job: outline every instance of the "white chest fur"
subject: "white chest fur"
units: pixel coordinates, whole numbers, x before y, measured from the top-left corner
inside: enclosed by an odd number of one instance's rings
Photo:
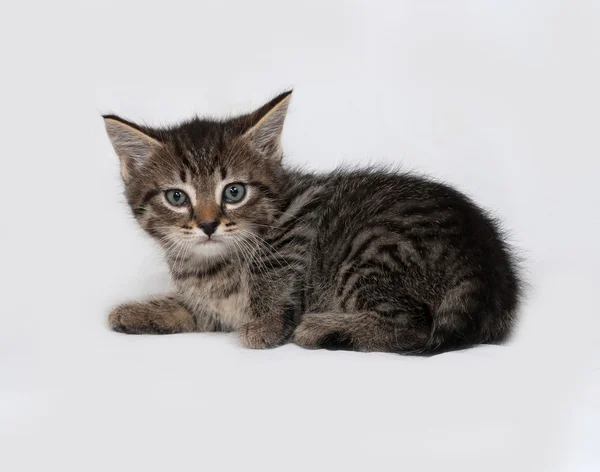
[[[177,283],[180,294],[187,305],[197,317],[209,316],[219,320],[223,325],[236,329],[248,321],[249,297],[246,285],[242,279],[235,281],[207,278],[200,279],[194,278],[188,278]],[[237,288],[232,291],[232,287]]]

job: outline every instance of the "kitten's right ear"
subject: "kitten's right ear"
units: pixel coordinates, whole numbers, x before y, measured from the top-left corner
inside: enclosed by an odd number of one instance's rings
[[[132,172],[149,159],[152,154],[163,147],[162,143],[149,136],[134,125],[114,115],[104,115],[105,127],[114,149],[120,160],[121,164],[121,174],[124,181],[127,182],[131,179]]]

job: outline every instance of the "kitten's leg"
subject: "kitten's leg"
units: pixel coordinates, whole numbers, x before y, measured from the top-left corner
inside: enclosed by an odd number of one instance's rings
[[[342,349],[368,352],[377,351],[381,352],[414,353],[424,352],[429,338],[430,326],[426,323],[415,322],[414,318],[406,314],[398,313],[391,317],[389,313],[383,314],[373,311],[353,313],[337,313],[333,312],[305,314],[295,331],[293,337],[294,342],[300,346],[312,349]]]
[[[195,331],[199,330],[194,316],[171,295],[142,302],[125,303],[113,309],[109,316],[109,323],[111,328],[116,331],[129,334],[166,334]]]
[[[250,311],[251,320],[241,327],[239,331],[241,344],[247,348],[260,349],[271,348],[284,344],[292,335],[295,325],[295,317],[299,310],[300,304],[293,288],[296,275],[289,273],[285,274],[281,273],[279,279],[271,278],[267,280],[263,278],[258,279],[251,290]]]
[[[497,322],[490,326],[489,318],[495,321],[501,316],[490,317],[489,290],[485,290],[485,285],[479,280],[471,277],[458,283],[446,292],[433,313],[427,304],[406,296],[401,296],[391,290],[387,293],[388,302],[381,302],[382,292],[367,292],[369,298],[364,303],[370,303],[373,309],[344,313],[335,312],[313,313],[304,315],[294,334],[294,342],[308,348],[344,349],[363,351],[378,351],[404,353],[438,352],[449,349],[486,342],[496,342],[502,339],[507,331],[506,325]]]
[[[258,320],[252,321],[242,326],[240,330],[240,338],[241,344],[245,347],[253,349],[265,349],[279,346],[285,343],[292,334],[294,327],[284,316],[270,316]]]

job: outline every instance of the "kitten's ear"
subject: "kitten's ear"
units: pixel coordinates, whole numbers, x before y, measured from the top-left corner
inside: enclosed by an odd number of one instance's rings
[[[105,115],[104,118],[106,130],[114,149],[120,160],[121,164],[121,176],[126,183],[130,180],[133,171],[147,161],[151,155],[159,149],[163,147],[162,143],[149,136],[134,125],[114,115]]]
[[[291,90],[281,94],[257,110],[251,115],[256,121],[250,129],[244,133],[243,138],[257,151],[266,157],[278,162],[282,159],[281,136],[286,115],[292,92]]]

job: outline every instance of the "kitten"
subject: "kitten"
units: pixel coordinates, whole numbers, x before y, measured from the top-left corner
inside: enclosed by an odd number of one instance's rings
[[[114,115],[104,116],[106,129],[120,162],[126,197],[140,226],[163,247],[176,289],[174,293],[153,300],[123,304],[109,314],[109,325],[118,332],[161,334],[198,331],[238,331],[243,346],[259,349],[278,346],[290,339],[303,347],[403,353],[425,353],[505,340],[513,325],[521,288],[515,260],[502,237],[498,224],[461,193],[447,186],[415,175],[368,169],[361,171],[336,171],[326,175],[299,172],[282,167],[281,133],[292,92],[285,92],[250,114],[222,121],[195,118],[175,127],[157,129],[137,125]]]

